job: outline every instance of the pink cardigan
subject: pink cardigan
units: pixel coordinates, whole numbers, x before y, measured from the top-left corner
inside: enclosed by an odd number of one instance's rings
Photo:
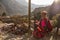
[[[52,30],[52,25],[51,25],[49,20],[46,18],[44,19],[42,19],[41,24],[41,25],[43,29],[46,25],[45,20],[49,21],[48,22],[48,25],[47,25],[50,31]]]

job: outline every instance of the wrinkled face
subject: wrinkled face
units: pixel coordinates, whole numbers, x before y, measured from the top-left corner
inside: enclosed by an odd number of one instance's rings
[[[47,15],[47,11],[42,11],[41,13],[41,17],[46,17]]]
[[[42,12],[41,15],[43,17],[45,17],[47,13]]]

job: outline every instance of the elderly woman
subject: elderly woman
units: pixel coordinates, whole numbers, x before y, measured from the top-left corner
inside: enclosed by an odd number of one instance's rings
[[[50,21],[47,16],[47,11],[43,11],[42,10],[41,15],[40,21],[37,21],[36,24],[37,26],[33,33],[33,36],[38,39],[41,40],[41,39],[44,40],[46,40],[42,38],[48,33],[51,32],[52,28],[51,23],[50,25]]]

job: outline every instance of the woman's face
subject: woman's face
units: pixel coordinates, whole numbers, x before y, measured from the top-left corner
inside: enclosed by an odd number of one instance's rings
[[[41,16],[44,17],[46,16],[46,13],[41,13]]]

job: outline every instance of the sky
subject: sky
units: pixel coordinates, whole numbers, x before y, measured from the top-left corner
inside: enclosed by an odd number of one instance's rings
[[[31,0],[31,3],[37,5],[50,5],[55,1],[53,0]],[[25,1],[28,2],[28,0]]]

